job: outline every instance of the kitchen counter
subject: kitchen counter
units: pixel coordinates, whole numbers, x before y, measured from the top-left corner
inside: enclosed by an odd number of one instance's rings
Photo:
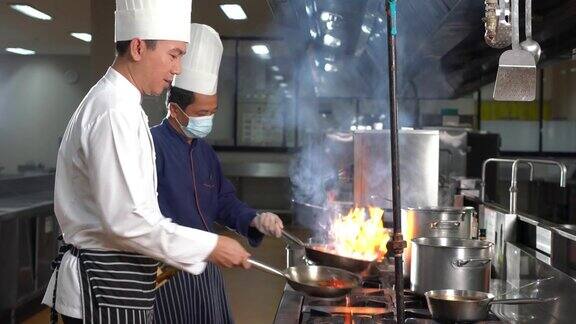
[[[537,259],[534,251],[511,243],[507,243],[507,251],[505,279],[491,279],[491,292],[497,296],[508,291],[507,295],[496,298],[525,298],[529,297],[550,298],[558,298],[548,303],[528,305],[492,305],[492,312],[505,323],[548,324],[573,323],[576,316],[576,310],[573,300],[576,295],[576,281],[562,272]],[[299,324],[303,299],[303,295],[295,292],[287,284],[278,307],[274,324]],[[537,279],[542,279],[539,283],[522,288],[526,284],[534,283]]]
[[[42,191],[31,193],[0,198],[0,220],[5,217],[13,216],[16,214],[39,208],[47,207],[52,208],[53,202],[53,191]]]
[[[52,271],[50,266],[57,253],[57,237],[59,233],[57,223],[53,210],[53,190],[42,190],[43,186],[34,186],[23,184],[9,184],[3,183],[4,194],[0,197],[0,247],[11,247],[5,250],[0,256],[0,286],[2,290],[0,297],[0,323],[15,323],[18,311],[26,306],[29,302],[42,295],[50,278]],[[29,189],[36,189],[37,191],[31,193]],[[39,181],[47,182],[43,178]],[[45,182],[46,187],[50,184]]]
[[[497,281],[493,280],[491,289],[494,294],[498,295],[514,287],[521,287],[538,279],[544,279],[539,284],[524,288],[505,296],[507,298],[537,297],[542,298],[557,298],[557,300],[548,303],[529,305],[494,305],[491,310],[502,319],[519,323],[573,323],[576,316],[573,300],[576,295],[576,281],[562,272],[537,259],[537,254],[534,250],[511,243],[507,243],[506,250],[506,269],[505,276],[506,285],[502,284],[503,280]]]

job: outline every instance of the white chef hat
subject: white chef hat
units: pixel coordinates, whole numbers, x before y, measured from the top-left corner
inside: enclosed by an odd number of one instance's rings
[[[182,70],[180,75],[175,76],[173,86],[190,91],[207,95],[213,95],[217,92],[218,74],[223,51],[223,46],[218,33],[211,27],[206,25],[193,23],[190,28],[190,40],[188,46],[187,52],[182,59]]]
[[[136,38],[147,40],[171,40],[189,42],[189,26],[191,19],[191,12],[192,0],[116,0],[115,23],[115,41],[124,41]]]

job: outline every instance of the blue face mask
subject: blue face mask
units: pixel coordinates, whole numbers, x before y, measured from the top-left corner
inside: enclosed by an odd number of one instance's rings
[[[180,110],[188,117],[188,122],[187,126],[181,125],[179,121],[175,118],[185,135],[190,138],[203,138],[207,136],[211,131],[213,123],[213,119],[214,115],[205,116],[197,117],[190,117],[177,105]]]

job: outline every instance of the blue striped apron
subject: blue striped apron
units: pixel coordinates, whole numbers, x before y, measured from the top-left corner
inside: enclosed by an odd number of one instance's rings
[[[156,295],[154,317],[155,323],[160,324],[234,324],[225,291],[223,276],[219,268],[215,265],[209,262],[203,274],[195,275],[180,271],[164,285],[157,290]]]

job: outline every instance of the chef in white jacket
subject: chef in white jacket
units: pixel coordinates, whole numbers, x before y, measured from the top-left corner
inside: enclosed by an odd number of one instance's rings
[[[55,262],[55,269],[43,301],[63,316],[64,323],[148,323],[152,321],[157,260],[194,274],[202,273],[208,260],[225,267],[238,266],[250,267],[246,261],[249,255],[235,240],[204,231],[176,225],[162,215],[157,203],[155,163],[155,153],[146,115],[141,106],[142,95],[160,95],[171,83],[174,76],[180,73],[180,59],[185,53],[190,31],[191,0],[116,0],[115,33],[117,56],[113,64],[86,96],[69,121],[58,152],[54,200],[55,212],[66,244],[61,259]]]

